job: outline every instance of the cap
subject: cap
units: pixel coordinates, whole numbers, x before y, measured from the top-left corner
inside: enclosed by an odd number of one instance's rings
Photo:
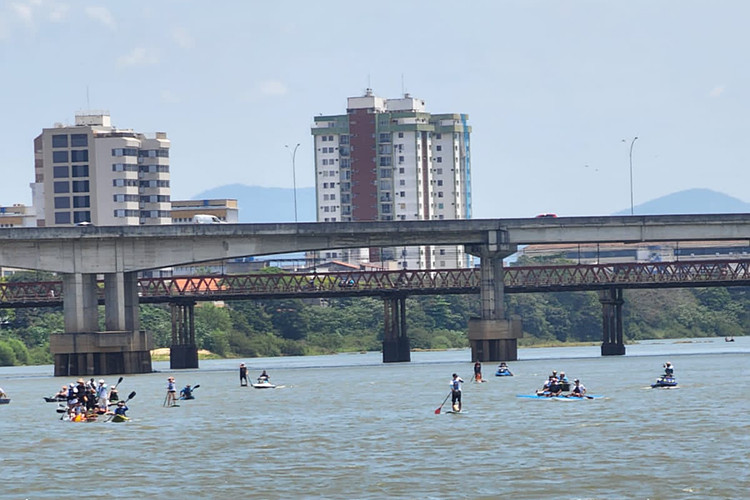
[[[125,404],[125,402],[123,401],[118,401],[117,405],[120,406],[124,406]]]
[[[243,363],[241,363],[240,366],[243,367],[246,365]]]
[[[575,382],[579,382],[579,379],[576,378],[574,381]]]
[[[104,384],[105,380],[104,382],[104,379],[99,379],[98,383],[100,384]]]

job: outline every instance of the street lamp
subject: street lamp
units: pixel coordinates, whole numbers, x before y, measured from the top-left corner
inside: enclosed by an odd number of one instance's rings
[[[636,135],[631,141],[630,145],[629,154],[630,179],[630,193],[631,209],[630,211],[631,215],[634,215],[634,209],[633,186],[633,165],[632,161],[633,147],[635,142],[638,138]],[[622,142],[625,142],[624,138]]]
[[[296,181],[296,165],[295,167],[296,151],[301,144],[297,143],[292,150],[289,145],[285,145],[291,156],[292,161],[293,175],[293,181],[294,203],[294,220],[296,224],[298,222],[297,211]]]

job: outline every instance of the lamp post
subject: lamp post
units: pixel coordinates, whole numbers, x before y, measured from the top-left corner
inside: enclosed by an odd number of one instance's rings
[[[636,135],[631,141],[630,145],[629,154],[630,179],[630,190],[631,212],[630,210],[631,215],[634,215],[634,209],[633,186],[633,165],[632,161],[633,147],[635,142],[638,138]]]
[[[298,143],[291,149],[289,145],[285,145],[291,156],[292,161],[293,177],[294,206],[294,220],[296,224],[298,222],[297,209],[296,183],[296,165],[295,167],[296,152],[300,144]]]

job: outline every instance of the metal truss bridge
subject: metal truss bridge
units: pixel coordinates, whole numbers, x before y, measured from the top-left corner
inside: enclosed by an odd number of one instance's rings
[[[480,273],[478,269],[447,269],[440,270],[363,271],[322,273],[260,273],[244,275],[217,275],[146,278],[139,278],[139,299],[141,303],[173,303],[203,301],[321,297],[415,295],[461,294],[478,294],[480,287]],[[750,259],[641,263],[578,264],[543,266],[512,266],[504,268],[505,293],[555,292],[597,290],[616,288],[661,288],[731,286],[750,286]],[[0,308],[45,307],[63,305],[62,281],[0,282]],[[103,303],[103,288],[99,300]]]

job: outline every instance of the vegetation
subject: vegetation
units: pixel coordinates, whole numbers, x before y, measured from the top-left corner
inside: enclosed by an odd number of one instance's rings
[[[382,345],[384,308],[382,300],[374,298],[344,298],[323,301],[315,299],[232,301],[222,307],[203,302],[194,310],[197,346],[221,357],[244,357],[318,354],[380,350]],[[750,287],[726,288],[660,289],[625,290],[623,311],[626,342],[643,339],[738,335],[750,329]],[[519,345],[563,345],[601,342],[601,307],[597,292],[506,294],[507,314],[520,316],[523,321],[524,336]],[[413,349],[443,349],[468,347],[466,332],[469,317],[479,316],[479,296],[412,296],[406,300],[407,331]],[[62,308],[0,309],[0,366],[28,364],[50,364],[49,335],[64,330]],[[151,333],[156,347],[169,347],[171,340],[171,315],[167,305],[141,305],[141,327]],[[45,279],[29,272],[28,280]],[[557,262],[554,258],[546,258],[544,264]],[[13,276],[18,281],[25,276]]]

